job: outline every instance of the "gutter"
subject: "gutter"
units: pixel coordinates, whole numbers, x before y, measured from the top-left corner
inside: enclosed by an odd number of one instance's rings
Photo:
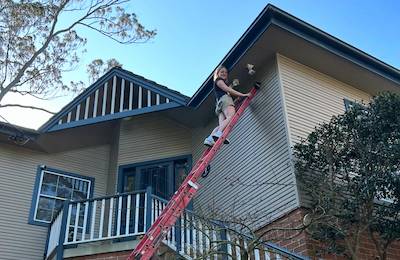
[[[350,61],[357,65],[397,84],[400,85],[400,70],[370,55],[311,25],[276,7],[270,4],[268,4],[256,19],[218,65],[223,65],[230,70],[235,66],[240,59],[254,44],[268,28],[269,26],[274,25],[279,27],[295,35],[332,53]],[[188,102],[187,106],[197,109],[212,91],[212,72],[205,81]]]

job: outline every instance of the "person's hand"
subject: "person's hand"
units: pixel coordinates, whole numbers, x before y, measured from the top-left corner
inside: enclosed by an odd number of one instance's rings
[[[248,93],[243,94],[243,97],[248,97],[252,94],[250,92]]]

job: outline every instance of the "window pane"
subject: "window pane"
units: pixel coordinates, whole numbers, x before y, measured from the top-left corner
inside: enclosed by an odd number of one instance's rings
[[[54,218],[56,214],[63,206],[65,200],[83,200],[88,198],[88,192],[90,181],[83,179],[79,179],[75,177],[65,176],[61,174],[43,171],[43,176],[41,181],[42,185],[39,189],[39,195],[37,207],[36,212],[36,220],[42,220],[40,221],[50,222]],[[82,206],[80,215],[82,216],[79,220],[80,224],[83,220],[84,208]],[[74,210],[76,211],[76,207]]]
[[[59,181],[59,187],[67,188],[72,189],[72,184],[73,180],[74,179],[63,176],[60,176]]]
[[[141,168],[139,174],[141,175],[139,176],[140,182],[140,189],[144,189],[149,186],[152,186],[154,194],[163,198],[168,198],[170,194],[168,194],[168,165],[161,165],[157,166],[153,166],[146,168]]]
[[[42,184],[43,183],[56,185],[57,184],[58,176],[47,172],[44,173]]]
[[[39,200],[37,212],[36,217],[37,220],[50,221],[52,220],[52,215],[55,203],[55,199],[50,198],[40,197]]]
[[[72,200],[76,200],[75,201],[79,200],[83,200],[87,198],[87,194],[86,192],[82,192],[77,190],[74,190],[72,196]]]
[[[45,184],[45,183],[42,185],[41,194],[53,196],[56,196],[57,192],[56,194],[56,185],[54,184]]]
[[[180,161],[175,164],[175,189],[177,189],[183,182],[187,176],[189,172],[189,166],[185,159],[184,161]]]
[[[88,187],[88,182],[86,181],[74,179],[73,182],[72,200],[80,200],[87,199]]]
[[[66,199],[70,199],[71,197],[72,190],[69,188],[62,187],[58,187],[57,192],[57,197],[65,198]]]
[[[135,175],[129,175],[131,176],[127,176],[125,180],[124,192],[131,192],[135,190]]]
[[[50,222],[52,217],[52,210],[50,210],[38,209],[36,217],[37,220],[47,221]]]
[[[60,209],[62,208],[64,204],[64,200],[60,200],[56,199],[55,204],[54,210],[54,214]]]
[[[46,209],[52,211],[54,207],[55,201],[56,200],[52,198],[40,197],[39,200],[38,208],[41,209]]]
[[[67,199],[71,199],[72,191],[73,179],[64,176],[60,176],[57,190],[57,197],[59,197]]]

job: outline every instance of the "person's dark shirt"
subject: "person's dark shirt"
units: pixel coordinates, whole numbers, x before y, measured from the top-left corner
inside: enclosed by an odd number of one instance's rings
[[[222,78],[218,77],[214,82],[214,91],[216,99],[217,100],[219,100],[223,95],[227,94],[226,92],[219,87],[217,86],[217,82],[221,80],[225,82],[226,85],[226,83]]]

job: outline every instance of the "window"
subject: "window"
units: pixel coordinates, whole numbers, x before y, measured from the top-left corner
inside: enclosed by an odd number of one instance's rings
[[[356,103],[356,102],[348,100],[349,99],[344,98],[344,102],[345,110],[346,111],[350,110]]]
[[[168,200],[173,194],[173,193],[179,186],[190,170],[190,163],[189,156],[183,156],[179,157],[165,159],[129,165],[121,166],[119,180],[119,186],[118,190],[121,192],[131,192],[140,190],[144,190],[148,187],[152,187],[153,194],[157,196]]]
[[[93,178],[80,176],[75,174],[68,173],[57,170],[41,167],[39,166],[31,209],[30,223],[40,224],[41,223],[46,224],[51,222],[57,212],[63,205],[65,200],[82,200],[90,198],[93,188]]]
[[[386,196],[381,196],[384,194],[379,194],[380,199],[377,200],[379,204],[380,203],[394,203],[394,200],[396,196],[395,193],[395,187],[387,187],[386,189],[385,187]],[[391,173],[393,179],[391,180],[397,182],[398,184],[398,182],[400,178],[400,170],[398,170],[396,171]]]
[[[173,183],[172,163],[167,162],[160,163],[140,166],[136,167],[128,168],[123,171],[125,176],[124,187],[124,192],[131,192],[137,190],[144,190],[150,185],[153,189],[153,194],[158,196],[162,198],[168,199],[172,195],[173,191]]]

